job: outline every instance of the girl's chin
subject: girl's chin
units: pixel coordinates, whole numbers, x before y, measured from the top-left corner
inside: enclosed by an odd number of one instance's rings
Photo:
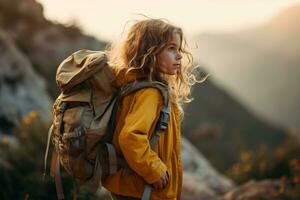
[[[167,73],[165,74],[173,76],[177,74],[177,69],[176,71]]]
[[[177,74],[179,69],[175,68],[177,69],[174,69],[162,72],[163,74],[170,75],[176,75]]]
[[[175,69],[172,71],[172,75],[176,75],[177,74],[179,69],[175,68],[177,69]]]

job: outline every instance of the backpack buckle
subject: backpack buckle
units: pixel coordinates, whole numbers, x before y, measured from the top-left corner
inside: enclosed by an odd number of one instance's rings
[[[157,128],[160,130],[166,130],[168,126],[169,116],[170,116],[169,111],[163,109],[160,113],[160,115]]]
[[[63,101],[61,104],[60,109],[59,108],[60,113],[64,113],[67,108],[67,102]]]

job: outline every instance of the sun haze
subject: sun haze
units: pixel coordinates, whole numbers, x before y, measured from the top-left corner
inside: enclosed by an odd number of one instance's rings
[[[70,23],[75,22],[82,28],[85,33],[91,34],[100,39],[109,40],[113,40],[119,37],[122,30],[127,21],[137,19],[139,14],[144,14],[150,17],[157,18],[165,18],[182,27],[189,34],[193,34],[210,31],[231,31],[258,24],[266,21],[283,8],[300,2],[300,0],[254,0],[250,1],[240,0],[212,1],[204,0],[194,1],[196,0],[175,1],[165,0],[167,1],[154,0],[150,1],[144,0],[116,1],[116,0],[105,1],[93,0],[84,1],[63,0],[36,0],[44,6],[44,13],[47,18],[62,23]]]

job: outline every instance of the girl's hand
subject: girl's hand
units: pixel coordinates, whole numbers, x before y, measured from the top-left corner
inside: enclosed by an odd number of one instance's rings
[[[167,172],[165,172],[165,174],[157,181],[152,184],[153,188],[156,190],[161,190],[165,188],[169,181],[169,177]]]

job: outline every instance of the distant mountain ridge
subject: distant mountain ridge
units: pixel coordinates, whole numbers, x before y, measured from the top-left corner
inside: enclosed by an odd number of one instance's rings
[[[300,58],[299,54],[300,50],[300,26],[298,25],[300,20],[300,4],[291,7],[281,12],[270,21],[265,24],[236,32],[230,33],[202,34],[196,38],[199,48],[194,52],[197,59],[211,70],[213,77],[228,89],[232,89],[233,94],[245,104],[250,106],[251,111],[259,113],[261,117],[280,124],[287,127],[295,128],[297,132],[300,132],[300,108],[299,110],[300,93],[298,87],[300,84]]]
[[[256,115],[224,90],[215,85],[211,80],[208,80],[202,84],[195,85],[193,89],[193,94],[194,100],[185,108],[185,116],[182,127],[182,134],[190,140],[219,170],[224,171],[234,164],[239,158],[241,152],[246,151],[255,151],[261,148],[265,148],[271,150],[276,148],[281,145],[286,140],[288,131],[265,120]]]

